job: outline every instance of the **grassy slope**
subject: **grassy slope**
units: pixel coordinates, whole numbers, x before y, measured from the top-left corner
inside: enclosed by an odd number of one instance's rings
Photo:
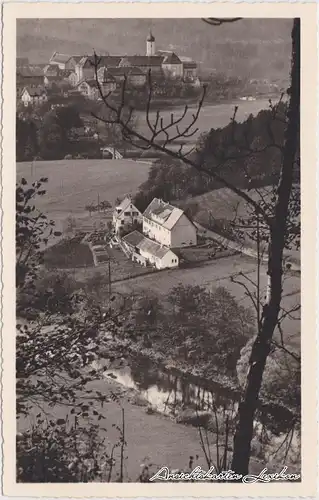
[[[198,429],[176,423],[168,418],[157,414],[147,415],[145,407],[134,406],[128,402],[126,397],[122,396],[121,403],[125,410],[125,439],[127,443],[124,456],[129,458],[125,462],[125,481],[135,482],[141,471],[140,465],[145,462],[145,458],[149,457],[151,462],[155,465],[154,469],[158,470],[161,466],[165,465],[173,469],[187,467],[189,456],[197,454],[203,457],[200,445]],[[119,433],[111,424],[120,425],[122,416],[120,405],[115,402],[111,401],[104,405],[104,413],[107,422],[103,425],[107,428],[107,435],[103,430],[99,422],[99,436],[105,437],[110,446],[118,441]],[[117,383],[109,380],[98,380],[88,386],[93,386],[95,390],[99,390],[104,394],[108,394],[111,390],[114,394],[122,390]],[[46,407],[45,410],[56,418],[65,418],[67,411],[66,407],[57,406],[52,409]],[[33,412],[25,419],[21,419],[17,425],[20,432],[29,427],[32,417],[40,411],[36,406]],[[116,460],[118,470],[120,459],[120,451],[118,447],[114,456]],[[199,463],[205,468],[205,463],[203,459]]]
[[[33,175],[31,175],[31,162],[17,163],[17,179],[23,176],[29,181],[48,176],[47,194],[39,200],[38,207],[51,217],[58,216],[62,217],[71,214],[82,214],[85,210],[85,206],[91,203],[97,203],[98,193],[101,200],[108,200],[113,204],[117,197],[122,197],[126,194],[134,193],[142,182],[147,178],[150,163],[140,163],[128,160],[63,160],[50,162],[40,161],[34,163]]]
[[[248,212],[247,208],[247,204],[243,199],[239,197],[230,190],[226,188],[221,188],[190,199],[191,202],[197,202],[200,208],[199,211],[194,218],[200,222],[202,218],[206,219],[208,212],[211,212],[212,216],[217,219],[221,219],[234,220],[235,216],[240,217],[247,217],[247,213],[251,214],[251,211]],[[261,201],[261,195],[265,201],[270,198],[271,192],[271,187],[258,188],[258,192],[253,189],[246,193],[259,204]],[[285,251],[287,255],[291,255],[295,259],[300,260],[300,251],[295,249]],[[255,247],[255,244],[248,236],[249,231],[246,231],[246,241],[249,246]]]

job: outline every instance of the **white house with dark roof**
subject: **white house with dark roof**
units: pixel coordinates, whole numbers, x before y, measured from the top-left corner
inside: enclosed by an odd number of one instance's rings
[[[166,76],[170,76],[174,78],[182,78],[183,76],[183,64],[180,58],[172,51],[161,51],[163,50],[159,51],[157,53],[163,57],[162,63],[162,67],[163,71]]]
[[[142,222],[142,215],[140,211],[136,208],[129,196],[126,196],[122,202],[114,208],[113,214],[112,223],[116,233],[118,233],[121,228],[126,228],[135,224]]]
[[[184,211],[158,198],[154,198],[146,209],[143,214],[143,232],[146,236],[162,245],[171,248],[177,248],[193,246],[197,246],[197,231],[195,226],[191,220],[185,215]]]
[[[42,104],[48,100],[48,95],[46,90],[44,87],[40,86],[41,87],[24,87],[24,88],[21,93],[21,99],[22,103],[26,106],[33,104],[34,105],[38,105]]]
[[[142,265],[153,265],[158,269],[162,269],[178,267],[179,263],[179,258],[172,250],[146,237],[138,231],[133,231],[133,232],[123,237],[122,243],[125,247],[127,252],[131,257],[134,262],[138,262]]]

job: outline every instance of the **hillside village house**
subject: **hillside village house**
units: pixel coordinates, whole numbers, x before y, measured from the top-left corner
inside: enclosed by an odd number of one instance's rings
[[[119,233],[120,229],[126,228],[135,224],[142,222],[142,214],[135,206],[132,202],[131,198],[127,196],[120,204],[116,206],[113,212],[113,217],[112,222],[116,233]]]
[[[17,67],[16,72],[16,89],[17,97],[20,97],[22,92],[25,87],[29,87],[27,88],[42,86],[44,82],[44,76],[43,69],[39,65],[35,66]]]
[[[86,80],[79,83],[77,87],[78,90],[81,94],[89,99],[100,99],[100,92],[96,80],[92,79],[90,80]],[[116,86],[115,78],[109,78],[105,81],[100,83],[102,91],[104,95],[115,90]]]
[[[168,247],[176,248],[193,246],[197,246],[197,233],[195,225],[192,223],[181,209],[173,206],[168,203],[156,198],[154,198],[143,214],[143,233],[151,239],[153,239],[159,243]]]
[[[46,90],[42,87],[25,87],[22,92],[21,95],[21,100],[25,106],[32,105],[40,105],[47,101],[48,99],[48,95]]]
[[[122,239],[122,243],[127,252],[131,257],[133,261],[145,266],[148,265],[154,265],[157,269],[161,269],[178,267],[179,263],[179,258],[172,250],[146,237],[138,231],[134,231],[127,235]]]

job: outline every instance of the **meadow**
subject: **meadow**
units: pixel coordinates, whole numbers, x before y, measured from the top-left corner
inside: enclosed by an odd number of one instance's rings
[[[37,201],[37,207],[54,219],[55,215],[58,219],[70,215],[77,216],[86,212],[85,207],[91,203],[96,204],[99,196],[100,201],[107,200],[114,204],[117,197],[121,198],[136,191],[139,185],[147,179],[150,162],[137,162],[129,159],[121,160],[92,160],[77,160],[43,161],[30,162],[17,163],[17,179],[24,177],[29,183],[42,177],[48,177],[46,188],[47,194]]]

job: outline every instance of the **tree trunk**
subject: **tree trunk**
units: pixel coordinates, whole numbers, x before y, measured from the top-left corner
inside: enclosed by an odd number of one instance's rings
[[[246,475],[249,471],[250,448],[253,435],[253,423],[266,362],[270,351],[271,340],[277,324],[282,296],[282,265],[286,231],[286,222],[288,214],[288,207],[293,181],[293,170],[298,141],[299,127],[300,95],[300,19],[294,19],[292,34],[292,59],[290,97],[287,119],[287,124],[283,154],[281,176],[278,187],[274,218],[270,230],[269,256],[268,263],[269,293],[268,300],[263,309],[262,318],[259,332],[253,345],[250,360],[250,365],[243,397],[239,407],[239,420],[234,439],[234,449],[232,463],[232,470],[239,474]]]

